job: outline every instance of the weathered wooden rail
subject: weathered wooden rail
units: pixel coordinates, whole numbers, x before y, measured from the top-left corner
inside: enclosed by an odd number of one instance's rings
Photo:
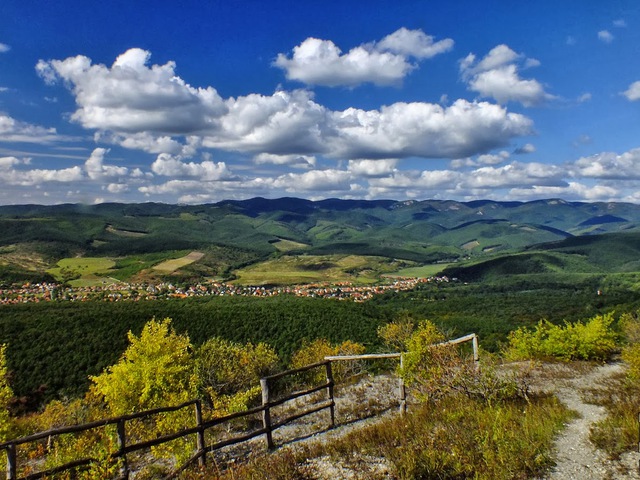
[[[172,478],[195,462],[202,466],[206,464],[207,454],[222,448],[247,441],[261,435],[265,435],[268,449],[275,448],[272,435],[273,431],[288,423],[305,416],[326,409],[331,411],[331,428],[335,423],[335,401],[333,397],[334,382],[331,372],[331,361],[325,361],[288,371],[261,379],[263,405],[248,410],[205,421],[202,414],[202,404],[200,400],[192,400],[179,405],[154,409],[132,414],[109,418],[83,424],[56,428],[0,443],[0,449],[5,449],[7,459],[6,480],[34,480],[55,475],[68,470],[87,467],[98,459],[88,457],[75,460],[49,469],[19,477],[18,470],[17,446],[49,439],[62,435],[80,433],[112,425],[117,425],[118,448],[108,456],[112,459],[122,459],[120,478],[129,478],[129,467],[127,458],[129,454],[156,446],[191,435],[196,437],[194,455],[183,465],[168,476]],[[139,419],[147,419],[159,414],[177,411],[190,406],[195,408],[194,425],[153,439],[127,444],[127,422]],[[285,376],[304,372],[321,367],[326,369],[326,383],[274,400],[270,398],[269,383]],[[205,432],[214,427],[245,417],[262,413],[262,428],[239,436],[207,445]],[[327,390],[328,400],[319,405],[283,419],[275,423],[271,423],[271,409],[293,399],[323,390]]]
[[[325,357],[324,361],[272,375],[261,379],[262,402],[260,406],[244,411],[209,420],[204,420],[201,400],[192,400],[179,405],[159,408],[95,421],[79,425],[56,428],[0,443],[0,449],[6,451],[6,480],[34,480],[52,476],[67,470],[86,468],[98,460],[94,458],[82,458],[39,472],[18,476],[18,446],[53,438],[61,435],[79,433],[115,425],[117,432],[117,450],[109,453],[109,458],[113,460],[121,459],[120,478],[125,479],[129,478],[130,468],[127,455],[192,435],[195,436],[195,453],[181,466],[170,474],[167,478],[173,478],[194,463],[205,466],[208,454],[225,447],[245,442],[261,435],[265,435],[267,450],[275,448],[273,432],[282,426],[306,416],[328,409],[330,415],[329,428],[335,427],[335,406],[334,389],[335,385],[331,364],[338,361],[386,359],[384,358],[399,358],[402,367],[403,354],[399,353],[333,356]],[[194,425],[189,427],[148,440],[128,444],[127,423],[134,420],[145,419],[161,414],[174,412],[192,406],[194,409]],[[326,381],[318,385],[277,398],[272,395],[272,384],[282,378],[306,372],[318,368],[324,368]],[[207,445],[205,435],[208,430],[231,421],[259,414],[262,416],[262,428],[231,438],[226,439]],[[274,422],[272,420],[272,409],[292,400],[326,390],[326,400],[309,408]],[[473,341],[474,362],[478,362],[478,340],[474,333],[439,345],[460,343]],[[399,401],[401,413],[406,411],[406,391],[401,377],[399,383]]]

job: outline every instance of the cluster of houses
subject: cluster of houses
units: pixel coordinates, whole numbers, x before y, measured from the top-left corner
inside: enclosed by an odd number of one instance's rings
[[[0,305],[34,302],[61,301],[80,301],[97,300],[114,302],[127,300],[132,301],[212,296],[253,296],[264,297],[280,295],[293,295],[307,297],[318,297],[363,302],[377,295],[393,291],[405,291],[410,290],[423,283],[441,283],[450,281],[447,276],[422,278],[389,278],[383,283],[372,285],[356,285],[345,282],[333,284],[328,283],[284,286],[243,286],[211,281],[183,287],[169,283],[147,284],[116,283],[82,287],[68,287],[53,283],[32,283],[6,288],[0,287]]]

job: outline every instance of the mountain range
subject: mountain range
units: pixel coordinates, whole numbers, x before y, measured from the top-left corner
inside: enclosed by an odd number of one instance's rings
[[[276,254],[315,255],[342,254],[373,255],[410,261],[422,264],[453,261],[471,257],[480,259],[544,244],[543,250],[560,248],[556,242],[580,243],[575,238],[592,238],[599,235],[623,234],[621,244],[634,243],[638,237],[631,234],[640,232],[640,204],[606,202],[594,203],[575,202],[553,199],[528,202],[503,202],[484,200],[465,202],[434,200],[350,200],[330,199],[315,201],[296,198],[254,198],[246,200],[229,200],[205,205],[176,205],[153,203],[129,204],[106,203],[94,205],[69,204],[0,206],[0,273],[13,275],[20,271],[43,271],[61,258],[90,256],[119,258],[135,255],[162,257],[162,253],[192,250],[210,252],[201,261],[203,275],[228,273],[230,269],[260,261]]]

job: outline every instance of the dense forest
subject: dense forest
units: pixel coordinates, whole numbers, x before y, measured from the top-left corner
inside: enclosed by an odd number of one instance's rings
[[[530,326],[544,318],[556,323],[583,320],[601,313],[634,311],[640,307],[640,292],[634,287],[635,277],[621,276],[616,277],[568,275],[564,278],[550,276],[516,275],[498,282],[465,284],[460,281],[436,285],[426,284],[411,291],[389,293],[364,303],[317,298],[303,298],[286,295],[268,298],[236,297],[216,297],[137,302],[56,302],[5,306],[0,309],[0,342],[8,344],[7,356],[14,390],[18,396],[34,396],[33,401],[81,394],[88,385],[88,375],[94,375],[117,360],[125,348],[129,329],[137,334],[149,319],[170,317],[177,332],[188,334],[195,346],[215,336],[238,342],[264,342],[272,345],[284,362],[307,340],[324,338],[334,343],[350,340],[364,344],[368,351],[378,351],[382,347],[376,334],[378,327],[405,313],[416,319],[430,319],[451,336],[478,333],[483,348],[495,351],[511,331],[522,326]]]

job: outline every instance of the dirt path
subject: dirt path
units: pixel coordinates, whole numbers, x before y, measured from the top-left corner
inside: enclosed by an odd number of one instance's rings
[[[623,367],[618,363],[601,365],[582,372],[569,365],[560,364],[543,366],[544,376],[551,379],[546,381],[542,386],[547,390],[555,393],[561,402],[577,413],[578,417],[569,423],[566,428],[555,441],[556,466],[544,480],[605,480],[640,479],[638,472],[638,454],[633,453],[625,455],[618,461],[609,460],[605,452],[596,449],[589,439],[590,429],[594,423],[605,418],[606,414],[605,408],[584,401],[587,390],[598,388],[606,388],[603,382],[620,373]]]

